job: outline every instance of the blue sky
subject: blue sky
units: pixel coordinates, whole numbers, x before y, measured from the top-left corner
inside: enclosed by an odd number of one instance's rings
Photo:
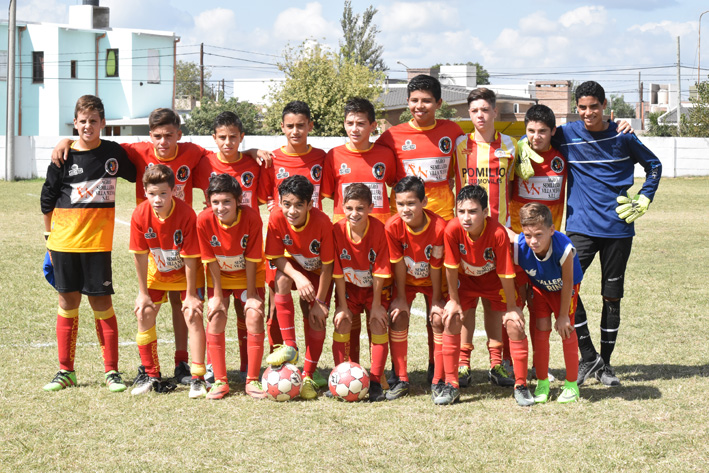
[[[378,38],[384,49],[384,58],[392,77],[405,78],[405,70],[397,61],[412,67],[426,67],[437,63],[478,61],[490,72],[492,83],[520,83],[536,79],[599,80],[610,93],[625,93],[628,100],[635,100],[639,70],[644,82],[676,82],[677,35],[681,38],[682,88],[686,99],[688,84],[696,82],[698,18],[701,12],[709,9],[709,2],[668,0],[599,0],[595,1],[559,0],[488,2],[474,1],[440,1],[352,0],[354,12],[362,12],[371,4],[379,10],[374,19],[381,31]],[[343,5],[341,1],[295,1],[267,0],[249,2],[216,0],[101,0],[101,4],[111,7],[111,26],[175,31],[180,38],[180,59],[198,61],[199,43],[205,43],[206,64],[211,65],[214,78],[274,77],[278,75],[275,65],[287,44],[296,45],[310,37],[336,49],[341,33],[339,22]],[[18,0],[18,20],[66,23],[68,16],[68,6],[82,2],[75,0]],[[709,73],[709,17],[708,13],[702,21],[706,32],[702,42],[703,78]]]

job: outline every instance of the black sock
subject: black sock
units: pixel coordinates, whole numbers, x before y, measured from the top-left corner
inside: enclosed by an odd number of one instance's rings
[[[601,356],[606,364],[610,364],[610,358],[614,350],[618,331],[620,323],[620,300],[603,300],[603,308],[601,322]]]

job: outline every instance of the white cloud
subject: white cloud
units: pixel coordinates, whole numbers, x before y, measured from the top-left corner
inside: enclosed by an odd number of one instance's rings
[[[602,29],[612,21],[608,16],[606,9],[601,6],[583,6],[565,13],[559,18],[559,23],[566,28],[574,28],[578,27],[583,28],[593,27]]]
[[[457,25],[460,12],[455,8],[443,2],[428,2],[396,2],[391,5],[379,7],[378,17],[374,17],[380,25],[382,32],[387,34],[391,33],[441,31],[445,28]]]
[[[203,11],[194,18],[195,27],[192,33],[196,38],[207,38],[209,44],[220,46],[233,46],[240,43],[239,38],[239,27],[235,12],[231,10],[223,8]]]
[[[110,23],[112,27],[174,31],[180,37],[193,27],[194,22],[190,14],[171,5],[170,0],[101,0],[100,5],[110,7]]]
[[[55,0],[31,0],[28,2],[18,2],[16,13],[16,20],[21,21],[61,23],[68,23],[68,7],[64,4],[60,3]],[[3,18],[7,18],[7,9],[4,9]]]
[[[321,4],[317,2],[307,3],[305,8],[298,8],[294,7],[284,10],[277,16],[272,29],[272,35],[274,40],[278,40],[282,42],[300,42],[306,39],[313,38],[320,41],[325,37],[327,43],[334,42],[336,45],[341,32],[339,25],[324,18]]]
[[[647,33],[663,35],[669,34],[672,37],[682,36],[693,33],[697,30],[697,22],[675,22],[666,20],[658,23],[647,23],[640,25],[634,25],[627,29],[630,31],[637,31],[643,33]]]

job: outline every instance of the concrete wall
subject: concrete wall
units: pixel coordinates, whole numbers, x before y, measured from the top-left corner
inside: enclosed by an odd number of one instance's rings
[[[643,137],[642,141],[659,157],[663,165],[663,177],[702,176],[709,176],[709,138],[671,138]],[[15,147],[16,151],[15,166],[16,178],[44,177],[50,161],[51,151],[62,136],[15,136]],[[272,150],[285,145],[285,138],[281,136],[247,136],[242,143],[242,149],[255,148]],[[347,142],[345,137],[310,137],[308,142],[313,146],[327,150]],[[212,138],[207,136],[186,136],[182,140],[196,143],[208,149],[216,151],[216,147]],[[136,142],[148,140],[148,137],[134,137],[123,136],[111,138],[118,142]],[[5,157],[5,140],[0,138],[0,156]],[[636,177],[644,177],[644,170],[638,165],[636,169]],[[0,167],[0,178],[5,180],[5,164]]]

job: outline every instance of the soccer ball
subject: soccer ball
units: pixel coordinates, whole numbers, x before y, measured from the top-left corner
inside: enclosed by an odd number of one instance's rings
[[[369,375],[365,369],[355,362],[350,361],[342,363],[333,369],[328,380],[329,389],[334,397],[350,402],[360,401],[366,397],[369,389]]]
[[[262,376],[262,386],[267,395],[270,400],[281,402],[292,400],[300,394],[302,383],[302,377],[297,367],[289,362],[278,367],[268,367],[264,372]]]

